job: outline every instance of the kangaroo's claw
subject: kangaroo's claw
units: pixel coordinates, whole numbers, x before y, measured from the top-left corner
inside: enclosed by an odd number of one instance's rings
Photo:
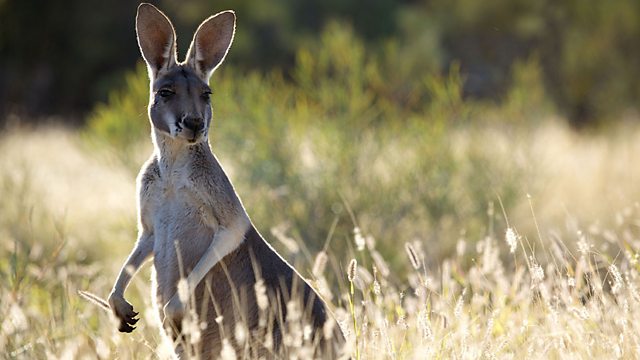
[[[119,325],[118,330],[121,332],[131,333],[135,328],[134,325],[139,321],[138,312],[133,311],[133,306],[126,301],[123,297],[119,296],[111,295],[108,301],[113,312],[116,317],[119,321]]]
[[[137,328],[135,327],[133,327],[124,322],[121,322],[119,328],[117,329],[121,332],[128,333],[130,333]]]

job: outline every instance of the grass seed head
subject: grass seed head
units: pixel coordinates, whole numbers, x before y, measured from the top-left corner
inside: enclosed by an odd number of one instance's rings
[[[185,278],[181,278],[178,282],[177,286],[177,290],[178,296],[180,300],[183,304],[186,303],[189,297],[189,293],[188,286],[187,282]]]
[[[356,259],[352,259],[349,264],[348,269],[347,276],[348,274],[348,279],[350,282],[354,282],[356,278],[357,270],[357,261]]]
[[[254,284],[254,290],[256,294],[256,299],[259,309],[263,311],[267,309],[269,301],[266,292],[266,287],[264,283],[264,280],[260,279]]]
[[[411,262],[412,267],[416,270],[420,269],[421,265],[418,256],[414,247],[411,243],[405,243],[405,249],[408,255]]]
[[[353,229],[354,235],[354,241],[356,245],[357,250],[359,251],[363,251],[365,247],[366,243],[366,241],[361,232],[360,228],[357,226]]]
[[[531,276],[532,282],[535,286],[536,285],[540,283],[544,280],[544,269],[537,263],[533,257],[530,258],[531,264]]]
[[[510,227],[506,229],[505,239],[510,249],[510,253],[514,254],[517,247],[518,237],[514,229]]]
[[[229,340],[225,338],[223,341],[223,344],[222,349],[220,355],[220,359],[223,360],[235,360],[237,359],[237,355]]]
[[[609,271],[611,275],[613,278],[613,284],[612,282],[611,290],[613,294],[618,294],[624,285],[624,282],[622,276],[617,267],[614,263],[609,266]]]

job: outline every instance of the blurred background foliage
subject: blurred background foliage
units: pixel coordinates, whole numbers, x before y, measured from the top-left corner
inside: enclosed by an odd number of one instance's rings
[[[506,164],[494,161],[515,149],[486,147],[486,139],[478,130],[488,123],[526,127],[554,109],[544,98],[539,61],[533,58],[513,67],[514,84],[499,106],[489,102],[464,100],[464,79],[458,64],[454,64],[446,74],[428,72],[400,78],[393,68],[398,59],[398,42],[388,40],[385,53],[368,48],[350,25],[336,21],[326,24],[316,42],[300,46],[287,73],[277,68],[266,73],[258,70],[244,71],[230,63],[225,64],[212,78],[214,118],[210,140],[214,150],[229,170],[250,214],[260,229],[274,229],[278,235],[283,232],[301,240],[314,252],[320,249],[335,220],[341,239],[332,245],[333,250],[347,250],[354,227],[362,227],[364,234],[374,234],[382,240],[378,246],[389,257],[404,255],[393,250],[396,238],[429,240],[433,256],[450,253],[459,234],[481,237],[488,232],[487,205],[499,195],[506,205],[512,205],[528,169],[513,163]],[[106,104],[98,105],[88,118],[83,136],[99,148],[117,148],[120,160],[134,175],[151,149],[141,150],[140,145],[150,147],[149,128],[145,107],[148,101],[148,80],[145,66],[140,64],[135,72],[127,73],[123,87],[112,92]],[[453,139],[458,132],[463,133],[460,140]]]
[[[570,0],[557,1],[495,0],[484,2],[469,0],[374,0],[246,1],[158,0],[153,2],[170,14],[179,35],[179,52],[185,53],[193,31],[203,18],[219,10],[233,8],[238,12],[238,33],[229,61],[240,74],[253,70],[263,75],[279,70],[286,83],[301,84],[306,80],[297,74],[306,62],[299,49],[305,47],[311,57],[316,56],[318,46],[337,32],[321,32],[326,28],[346,27],[356,44],[341,56],[364,56],[364,63],[379,62],[383,73],[390,74],[383,85],[376,79],[368,79],[366,92],[391,91],[386,99],[399,106],[420,107],[425,101],[415,91],[416,84],[427,74],[448,74],[455,68],[463,78],[461,98],[503,101],[514,85],[513,67],[534,58],[538,61],[541,85],[548,99],[574,127],[600,126],[620,118],[620,114],[635,111],[640,98],[640,3],[636,0],[620,0],[593,2]],[[69,0],[65,1],[1,0],[0,5],[0,113],[26,115],[33,120],[61,114],[67,122],[82,124],[96,103],[108,100],[109,92],[127,82],[125,74],[139,59],[133,24],[137,1]]]

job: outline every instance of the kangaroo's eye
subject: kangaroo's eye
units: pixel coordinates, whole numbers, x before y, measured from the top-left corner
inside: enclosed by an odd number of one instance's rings
[[[211,100],[210,99],[211,91],[209,90],[205,90],[202,94],[202,98],[207,101]]]
[[[169,97],[175,94],[173,91],[166,89],[162,89],[158,91],[157,94],[162,97],[165,98]]]

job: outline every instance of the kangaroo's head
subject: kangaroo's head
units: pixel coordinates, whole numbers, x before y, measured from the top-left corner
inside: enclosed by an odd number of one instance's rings
[[[208,18],[199,26],[194,36],[184,62],[176,62],[176,35],[170,20],[159,10],[151,4],[143,3],[138,8],[136,23],[137,39],[143,57],[147,65],[150,79],[150,98],[148,110],[152,125],[157,132],[176,140],[191,144],[197,143],[207,138],[208,131],[212,116],[209,81],[210,77],[216,68],[222,63],[233,40],[235,29],[235,14],[231,11],[224,11]]]

